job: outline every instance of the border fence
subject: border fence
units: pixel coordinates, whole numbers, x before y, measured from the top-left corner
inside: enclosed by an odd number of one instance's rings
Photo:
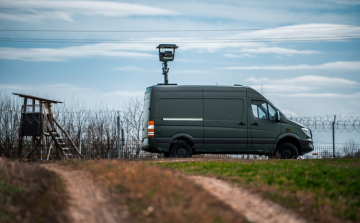
[[[360,117],[339,116],[335,115],[327,115],[329,116],[315,117],[289,117],[290,120],[297,122],[304,125],[312,131],[315,150],[311,153],[305,154],[302,158],[320,158],[343,157],[360,157]]]
[[[54,117],[70,136],[85,158],[92,159],[123,158],[127,159],[152,158],[157,158],[158,155],[145,152],[140,149],[141,145],[141,136],[142,128],[141,124],[142,114],[142,102],[137,99],[128,101],[122,108],[122,110],[83,110],[68,109],[63,104],[61,109],[54,109]],[[329,115],[321,117],[289,117],[289,119],[304,125],[311,129],[313,136],[315,150],[300,157],[304,159],[360,156],[360,117],[353,117]],[[17,156],[18,149],[19,131],[21,113],[20,111],[21,107],[19,101],[0,92],[0,157],[6,157],[11,159],[22,158]],[[246,155],[197,155],[197,157],[225,158],[266,159],[264,156]],[[39,149],[32,154],[32,159],[41,160],[46,158],[46,150]],[[31,149],[31,137],[25,137],[23,145],[25,149],[25,153]]]

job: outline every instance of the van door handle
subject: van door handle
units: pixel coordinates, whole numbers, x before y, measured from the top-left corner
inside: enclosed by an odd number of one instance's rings
[[[260,125],[256,122],[250,125],[252,125],[256,126]]]
[[[247,125],[245,123],[241,122],[238,124],[244,126],[242,125]]]

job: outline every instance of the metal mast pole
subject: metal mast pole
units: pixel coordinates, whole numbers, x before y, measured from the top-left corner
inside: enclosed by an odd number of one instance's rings
[[[162,67],[163,71],[164,79],[164,84],[167,85],[168,83],[168,76],[169,68],[167,66],[167,62],[164,62],[163,65],[163,69]]]

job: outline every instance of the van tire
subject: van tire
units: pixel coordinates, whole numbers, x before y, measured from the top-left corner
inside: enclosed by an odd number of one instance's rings
[[[297,159],[298,155],[298,151],[295,145],[294,145],[290,143],[285,143],[281,145],[279,149],[279,153],[281,157],[281,159]]]
[[[174,158],[178,157],[179,158],[190,158],[192,155],[192,150],[191,146],[187,143],[183,141],[178,141],[180,142],[175,143],[172,148],[170,152],[170,156]]]

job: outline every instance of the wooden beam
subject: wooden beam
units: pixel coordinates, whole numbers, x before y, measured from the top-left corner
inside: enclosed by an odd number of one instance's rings
[[[55,104],[60,103],[64,103],[62,102],[48,99],[35,96],[23,94],[15,93],[12,94],[19,96],[20,97],[28,98],[33,99],[34,99],[38,100],[42,102],[55,103]]]

